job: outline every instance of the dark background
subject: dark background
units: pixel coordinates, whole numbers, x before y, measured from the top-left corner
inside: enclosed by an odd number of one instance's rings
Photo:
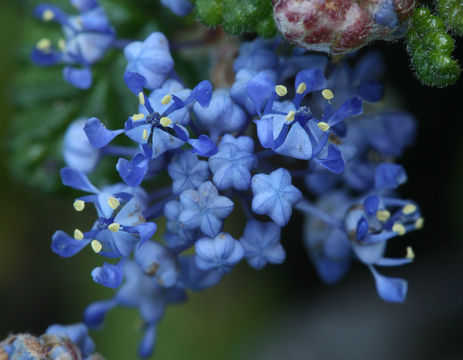
[[[406,168],[409,180],[400,192],[420,204],[425,220],[424,230],[392,241],[392,251],[412,245],[417,256],[414,264],[386,272],[409,280],[409,294],[406,302],[401,305],[383,303],[377,296],[371,276],[364,266],[356,263],[346,278],[336,285],[324,286],[318,278],[303,247],[301,231],[302,219],[296,215],[293,226],[283,232],[283,242],[287,252],[287,262],[279,267],[271,266],[257,273],[243,263],[218,286],[203,293],[192,294],[186,304],[169,308],[159,327],[155,359],[381,359],[463,359],[461,340],[463,332],[463,248],[462,243],[463,219],[463,153],[462,130],[463,80],[445,90],[422,86],[413,76],[403,42],[390,45],[378,44],[388,63],[387,78],[388,88],[418,120],[419,132],[416,145],[408,149],[400,161]],[[111,296],[112,292],[93,283],[88,275],[98,260],[87,252],[71,259],[61,259],[49,250],[51,235],[56,228],[73,229],[77,220],[69,198],[46,195],[12,180],[6,163],[8,147],[2,146],[0,152],[0,339],[12,332],[42,333],[50,323],[77,323],[86,304]],[[12,84],[15,76],[20,69],[15,59],[23,23],[28,16],[17,2],[3,0],[0,5],[0,95],[1,135],[4,140],[15,110],[11,103],[15,96]],[[123,309],[110,313],[104,331],[93,333],[98,349],[108,360],[135,359],[136,346],[141,334],[135,311]],[[457,48],[455,56],[463,61],[462,48]]]

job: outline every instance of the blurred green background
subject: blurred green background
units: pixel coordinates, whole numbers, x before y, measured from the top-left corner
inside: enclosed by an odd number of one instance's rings
[[[357,264],[341,283],[330,287],[321,284],[304,250],[301,231],[302,219],[296,215],[292,226],[283,232],[283,243],[287,251],[287,262],[282,266],[273,266],[257,272],[242,264],[216,287],[201,293],[191,294],[187,303],[169,308],[158,329],[157,347],[153,358],[162,360],[195,359],[374,359],[463,359],[461,342],[463,311],[462,251],[463,155],[461,101],[463,90],[461,82],[452,88],[440,90],[423,87],[412,77],[402,43],[387,46],[379,45],[388,63],[388,81],[400,99],[419,120],[420,131],[417,143],[402,160],[409,175],[409,181],[402,193],[421,204],[426,223],[424,231],[393,241],[391,251],[401,255],[406,244],[414,247],[417,258],[414,265],[386,272],[409,279],[409,297],[404,305],[385,304],[377,297],[372,279],[366,268]],[[110,297],[113,292],[92,283],[90,272],[100,261],[87,250],[72,259],[61,259],[49,249],[51,234],[58,228],[68,230],[91,223],[91,211],[77,215],[72,209],[72,198],[66,194],[50,195],[32,186],[26,187],[20,180],[28,183],[27,173],[19,171],[11,174],[22,152],[12,155],[10,145],[28,124],[21,119],[24,106],[20,98],[28,92],[18,86],[28,65],[28,76],[50,76],[49,89],[42,82],[43,96],[32,100],[41,108],[31,126],[37,129],[47,125],[47,94],[58,92],[71,101],[77,92],[62,81],[58,72],[25,64],[31,44],[22,40],[34,30],[38,41],[48,27],[31,22],[31,2],[2,0],[0,4],[0,111],[1,153],[0,204],[0,339],[12,332],[42,333],[50,323],[72,323],[80,321],[82,312],[88,303]],[[118,309],[109,314],[104,330],[91,333],[99,350],[108,360],[135,359],[136,347],[141,337],[139,317],[134,310]],[[152,9],[151,17],[162,16],[155,0],[140,0],[140,10]],[[120,4],[136,8],[138,3],[133,0],[119,0]],[[122,7],[107,12],[118,15],[124,23]],[[107,104],[100,103],[96,111],[109,112]],[[57,166],[50,166],[40,170],[56,174]],[[157,25],[147,24],[144,33]],[[76,111],[87,111],[76,104]],[[125,114],[113,121],[123,121]],[[183,60],[185,67],[194,66]],[[33,107],[27,116],[34,116]],[[52,112],[62,112],[60,106]]]

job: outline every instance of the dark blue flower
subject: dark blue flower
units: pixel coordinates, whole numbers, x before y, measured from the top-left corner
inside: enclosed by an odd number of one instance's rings
[[[229,216],[233,209],[234,204],[231,200],[224,196],[220,196],[216,187],[209,181],[202,184],[197,190],[189,189],[181,193],[180,197],[180,201],[184,208],[179,216],[179,222],[187,229],[200,229],[206,236],[213,237],[217,235],[221,229],[223,219]]]
[[[256,269],[262,269],[267,263],[280,264],[285,260],[285,252],[280,242],[281,228],[272,223],[264,223],[254,220],[249,220],[246,225],[243,236],[239,241],[244,249],[244,256],[252,267]]]
[[[256,164],[257,160],[254,154],[254,143],[251,137],[243,136],[236,138],[226,133],[219,144],[218,153],[209,158],[209,163],[211,170],[214,174],[213,179],[214,184],[221,190],[232,188],[242,191],[249,188],[251,181],[251,170]]]
[[[291,176],[287,170],[280,168],[268,175],[264,174],[258,174],[253,176],[252,181],[252,191],[254,195],[252,202],[252,209],[256,214],[267,215],[280,227],[285,226],[288,222],[291,216],[293,206],[299,202],[302,198],[302,194],[291,182]]]
[[[231,271],[236,264],[243,258],[244,250],[241,244],[230,235],[227,233],[221,233],[214,238],[201,238],[195,243],[196,255],[195,261],[199,269],[206,270],[217,270],[223,273],[227,273]]]

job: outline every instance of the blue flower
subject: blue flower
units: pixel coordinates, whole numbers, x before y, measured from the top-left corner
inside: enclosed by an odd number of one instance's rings
[[[342,228],[334,226],[335,221],[332,223],[328,223],[308,213],[304,226],[304,230],[305,244],[311,260],[315,267],[320,278],[326,283],[331,284],[340,280],[349,270],[353,255],[351,243]],[[321,197],[316,205],[319,210],[336,218],[342,218],[350,205],[350,199],[344,191],[333,191]]]
[[[250,171],[256,164],[257,160],[254,154],[254,144],[252,138],[245,136],[236,138],[226,133],[219,144],[218,153],[209,158],[209,163],[211,170],[214,174],[213,179],[214,184],[221,190],[232,188],[243,191],[249,188],[251,180],[251,175]]]
[[[210,287],[214,286],[219,283],[222,278],[223,274],[220,270],[204,270],[199,268],[196,264],[195,256],[181,256],[179,259],[182,268],[181,273],[181,277],[179,280],[179,287],[196,291],[200,291]]]
[[[291,176],[287,170],[280,168],[268,175],[264,174],[258,174],[253,176],[252,181],[252,191],[254,195],[252,201],[252,209],[256,214],[263,215],[267,215],[280,227],[285,226],[289,221],[292,211],[292,207],[302,199],[302,193],[296,187],[291,184]]]
[[[175,285],[180,275],[180,268],[173,253],[166,247],[156,242],[148,241],[135,250],[135,259],[145,274],[146,275],[156,280],[159,285],[166,287],[171,287]]]
[[[326,81],[320,69],[310,69],[298,72],[295,82],[295,95],[292,102],[275,102],[276,98],[283,96],[287,93],[287,89],[282,85],[275,85],[269,76],[263,72],[258,74],[248,82],[247,89],[248,95],[254,103],[260,119],[255,120],[259,140],[264,148],[269,148],[282,155],[307,160],[314,158],[318,163],[334,173],[341,173],[344,169],[344,160],[340,150],[335,144],[328,144],[329,137],[332,133],[339,135],[345,135],[345,125],[344,120],[362,112],[362,105],[359,97],[354,97],[345,101],[336,111],[332,111],[330,101],[333,97],[332,92],[326,88]],[[315,119],[309,107],[300,105],[304,97],[311,92],[323,90],[326,103],[325,111],[321,120]]]
[[[126,72],[138,73],[147,79],[146,80],[145,88],[153,90],[161,86],[164,81],[173,69],[174,63],[169,50],[169,44],[165,35],[159,32],[154,32],[143,42],[137,41],[131,43],[124,48],[124,53],[128,63],[126,68]]]
[[[36,16],[45,21],[53,21],[58,23],[62,26],[65,39],[60,40],[56,48],[49,39],[41,39],[31,54],[32,61],[41,66],[49,66],[61,63],[68,64],[63,70],[63,78],[74,86],[83,89],[89,88],[92,83],[92,77],[90,69],[90,65],[100,60],[115,41],[115,32],[103,10],[96,1],[87,2],[71,1],[81,13],[76,16],[70,16],[63,12],[60,8],[53,5],[45,4],[39,5],[34,12]]]
[[[180,197],[180,201],[184,208],[179,217],[180,223],[187,229],[200,229],[206,236],[213,237],[217,235],[220,231],[222,226],[222,220],[229,216],[233,209],[234,203],[226,197],[219,195],[216,187],[210,181],[206,181],[196,190],[188,189],[181,193]]]
[[[85,175],[72,168],[64,168],[61,172],[63,184],[81,190],[90,192],[94,194],[78,198],[74,203],[74,208],[78,211],[83,211],[86,202],[94,202],[97,209],[99,217],[90,231],[84,233],[77,228],[74,232],[74,238],[61,231],[56,231],[52,238],[52,251],[63,257],[73,256],[90,243],[95,252],[107,257],[128,257],[137,243],[141,245],[152,237],[156,230],[156,224],[145,221],[142,212],[147,206],[146,193],[140,189],[133,189],[124,185],[118,184],[105,188],[101,191],[94,187]],[[110,287],[117,287],[117,276],[116,269],[108,265],[100,270],[96,270],[94,277],[96,281],[104,285],[109,284]],[[121,205],[122,201],[127,203]]]
[[[167,169],[169,174],[173,181],[172,190],[176,195],[187,189],[196,189],[205,181],[209,178],[209,167],[207,162],[198,160],[197,156],[191,152],[185,151],[178,156],[169,164]]]
[[[105,146],[117,135],[124,133],[131,139],[139,144],[139,150],[130,161],[123,158],[119,159],[116,167],[121,177],[127,185],[135,187],[142,182],[149,169],[151,160],[158,158],[168,151],[177,149],[187,143],[193,147],[194,152],[201,156],[211,156],[217,152],[217,148],[207,135],[201,135],[196,139],[191,139],[188,130],[179,123],[174,122],[169,116],[180,113],[179,119],[185,119],[184,109],[193,102],[197,102],[202,106],[208,106],[211,98],[212,90],[211,84],[207,81],[200,82],[189,94],[184,101],[174,95],[166,94],[161,100],[156,92],[152,99],[159,100],[153,107],[148,97],[144,95],[143,88],[146,84],[146,78],[136,73],[126,73],[124,76],[126,83],[133,93],[138,96],[142,112],[133,115],[125,122],[125,129],[115,130],[109,130],[95,118],[89,119],[84,129],[91,144],[97,148]],[[157,112],[157,108],[161,113]]]
[[[234,62],[233,69],[236,73],[243,69],[259,72],[268,69],[272,69],[276,67],[278,63],[278,58],[275,52],[275,50],[279,43],[279,39],[271,40],[261,38],[257,38],[253,41],[249,42],[245,42],[240,46],[239,55]]]
[[[168,8],[177,15],[180,16],[184,16],[190,13],[193,7],[193,5],[187,0],[161,0],[161,4]]]
[[[244,249],[244,256],[252,267],[259,270],[263,268],[267,263],[280,264],[285,261],[285,252],[280,242],[281,228],[272,223],[264,223],[254,220],[249,220],[246,225],[243,236],[239,241]]]
[[[214,238],[201,238],[195,243],[196,255],[195,261],[199,269],[206,270],[211,270],[215,269],[223,273],[227,273],[231,271],[236,264],[243,258],[244,250],[241,244],[230,235],[227,233],[221,233]]]
[[[230,96],[229,91],[224,89],[214,90],[210,103],[208,107],[204,107],[197,103],[193,107],[193,111],[200,126],[208,130],[212,138],[216,139],[224,133],[229,133],[241,130],[245,124],[247,119],[246,114],[241,107],[235,104]]]
[[[186,229],[182,224],[179,219],[179,215],[185,209],[181,202],[176,200],[173,200],[166,203],[164,210],[164,214],[167,220],[166,226],[167,230],[164,235],[164,239],[168,247],[174,250],[187,248],[191,246],[196,238],[197,232],[198,231]]]
[[[68,166],[76,169],[84,173],[89,173],[93,171],[99,162],[101,154],[99,150],[95,149],[90,143],[84,131],[84,126],[87,120],[88,119],[81,118],[72,122],[68,127],[64,135],[63,144],[63,157],[65,162]]]

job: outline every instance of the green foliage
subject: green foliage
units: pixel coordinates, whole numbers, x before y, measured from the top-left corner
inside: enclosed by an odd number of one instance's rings
[[[239,35],[245,33],[252,33],[254,32],[263,37],[271,37],[276,36],[277,32],[272,15],[272,8],[270,0],[192,0],[195,6],[195,13],[197,18],[206,25],[211,27],[222,26],[225,31],[232,35]]]
[[[459,36],[463,36],[463,2],[460,0],[436,0],[435,2],[438,13],[440,17],[444,20],[449,29]]]
[[[455,41],[447,32],[445,23],[441,18],[432,14],[429,9],[422,7],[415,10],[406,39],[408,52],[410,53],[412,64],[418,78],[425,84],[431,86],[444,87],[455,83],[460,76],[461,70],[457,61],[451,56],[455,46]]]

